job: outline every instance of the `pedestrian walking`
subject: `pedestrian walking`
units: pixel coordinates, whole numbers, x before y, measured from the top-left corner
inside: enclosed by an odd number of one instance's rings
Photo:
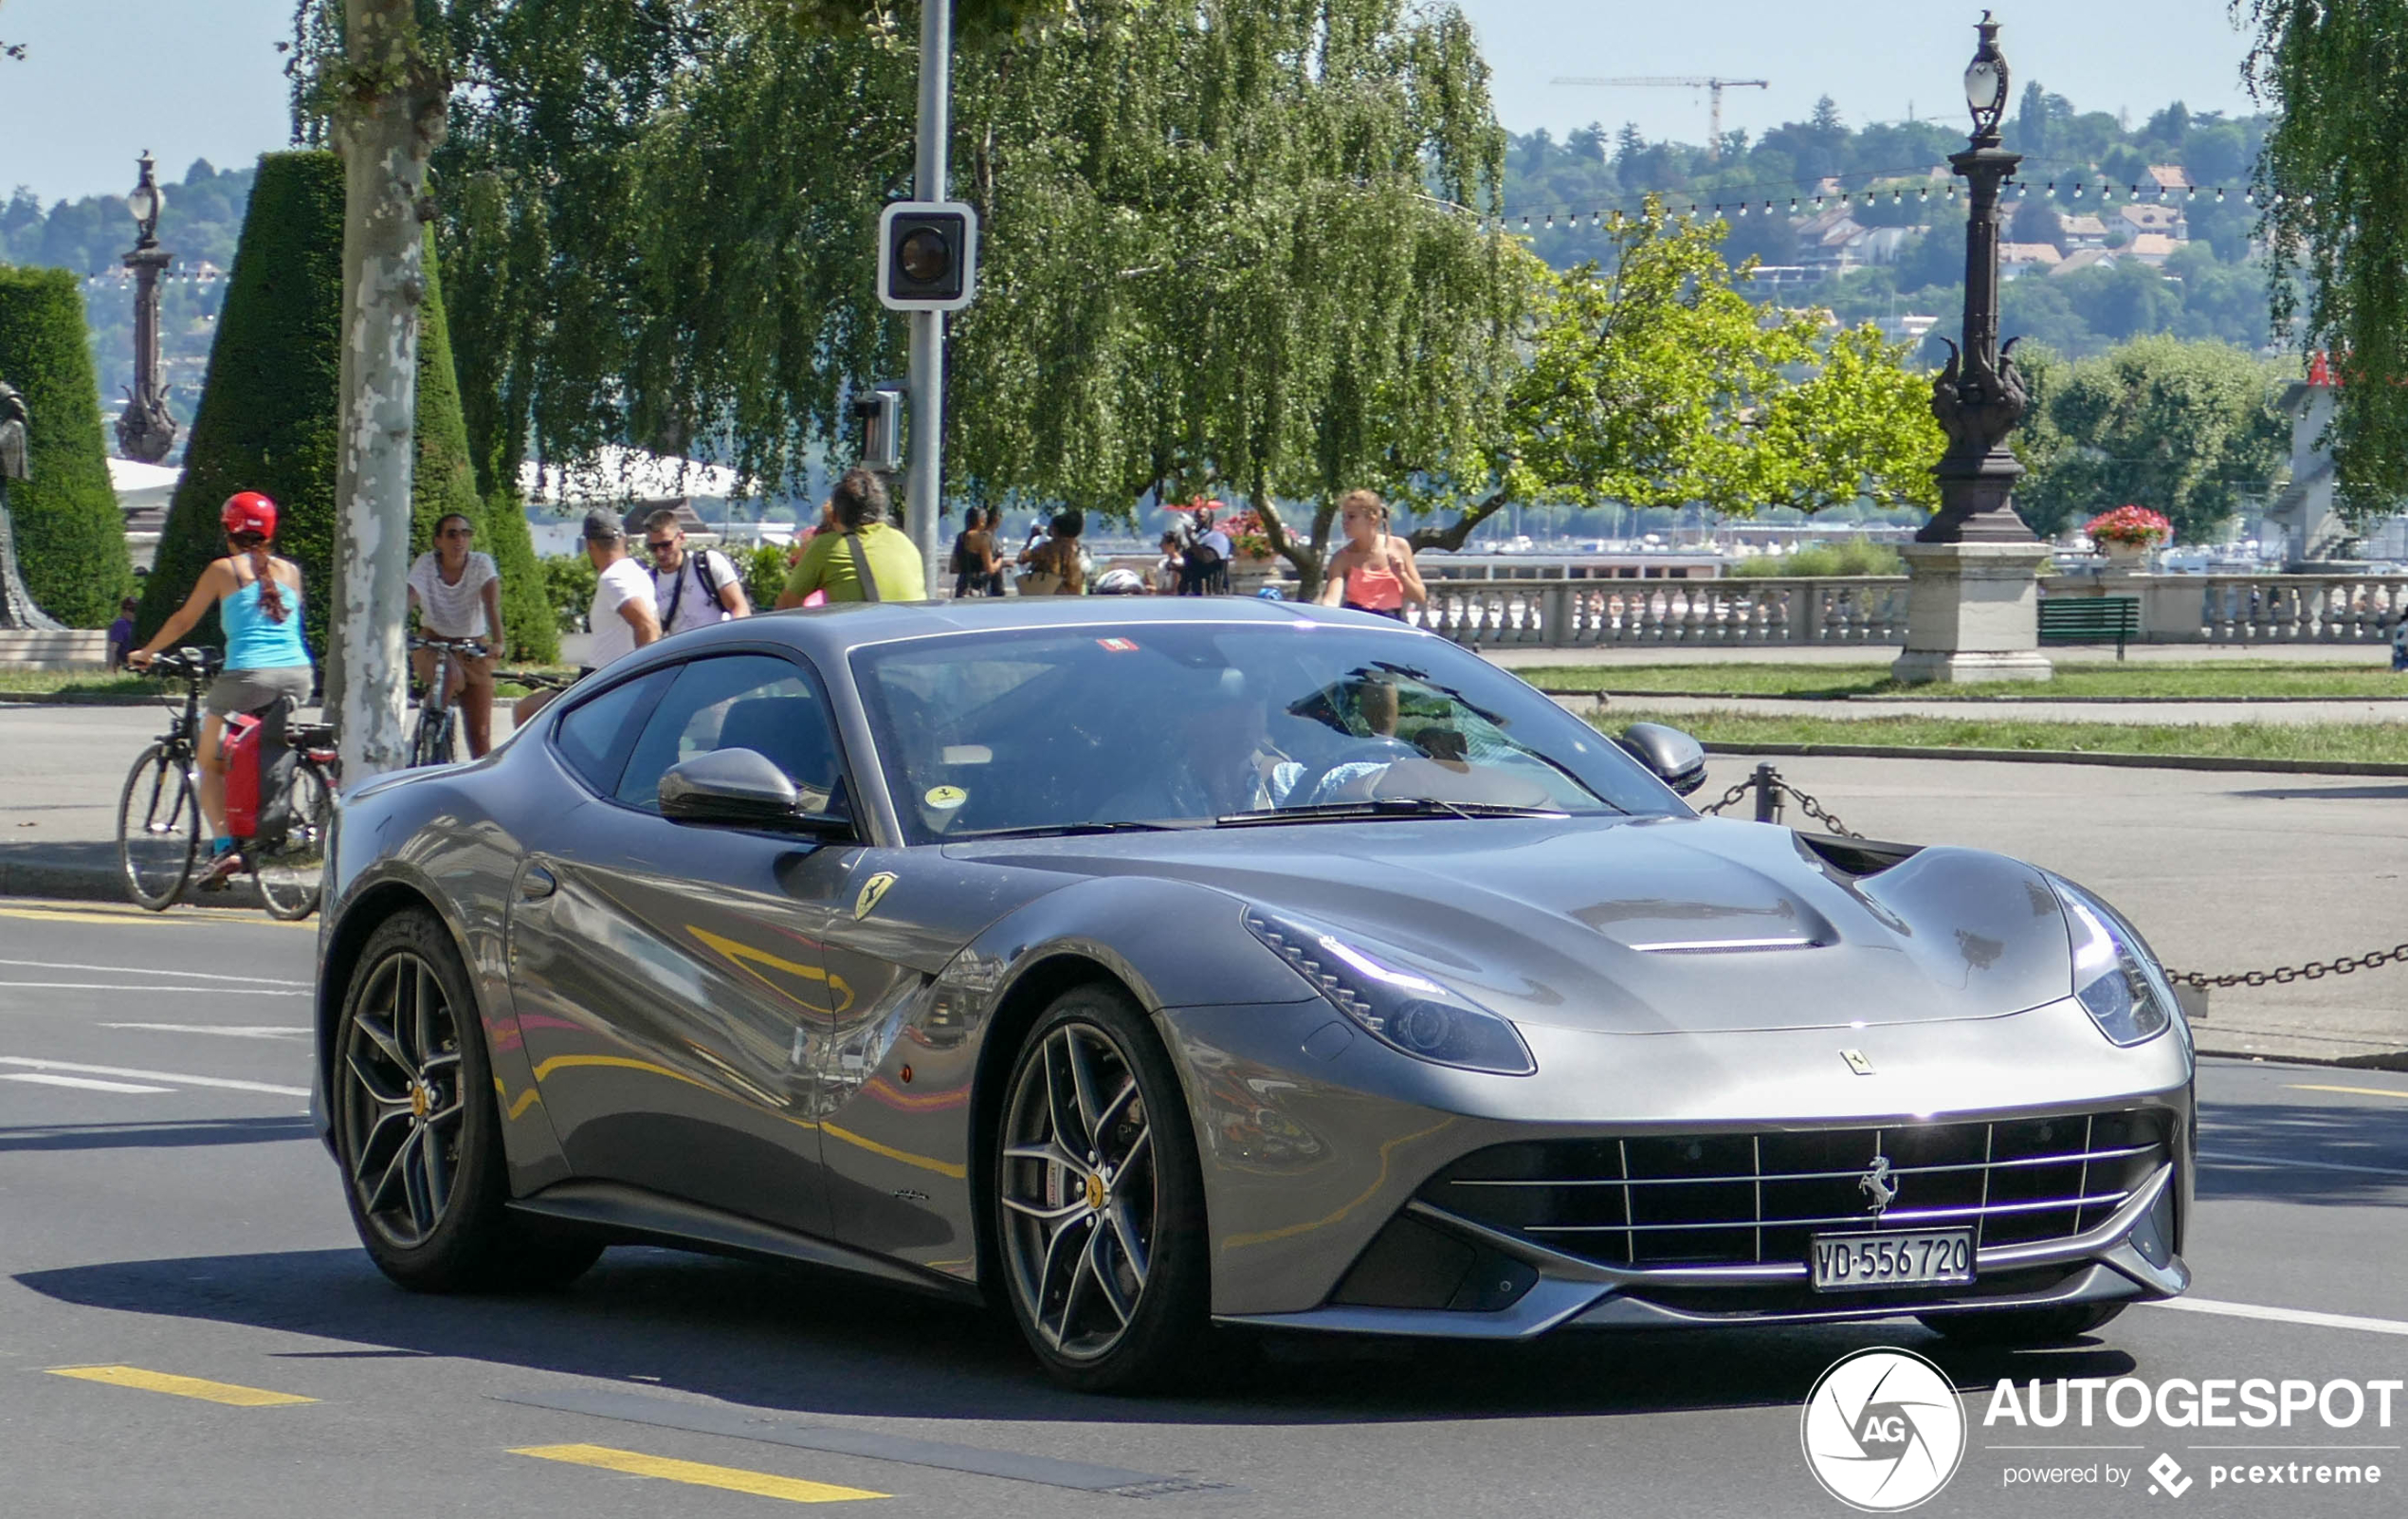
[[[302,632],[302,577],[299,566],[269,552],[279,524],[276,504],[263,493],[242,492],[228,498],[220,514],[229,553],[207,565],[184,605],[172,614],[148,643],[128,654],[127,663],[137,669],[147,667],[156,653],[175,645],[215,606],[225,638],[225,662],[204,699],[204,720],[195,753],[200,767],[199,806],[212,835],[211,857],[195,885],[202,890],[221,889],[242,863],[227,827],[225,761],[221,741],[228,716],[260,712],[287,698],[297,706],[309,702],[314,687],[313,664]]]
[[[662,631],[650,578],[629,556],[622,522],[614,510],[596,507],[585,514],[583,546],[597,575],[596,587],[589,608],[588,626],[592,637],[581,677],[661,638]]]
[[[1195,533],[1185,547],[1179,594],[1183,595],[1225,595],[1231,592],[1229,562],[1233,553],[1233,543],[1229,534],[1215,523],[1214,513],[1220,503],[1213,501],[1196,508]]]
[[[994,517],[975,506],[965,511],[964,529],[956,539],[952,558],[956,577],[955,597],[997,595],[1000,565],[991,524]]]
[[[1070,595],[1086,594],[1087,582],[1085,557],[1079,541],[1084,530],[1084,512],[1071,507],[1054,515],[1048,539],[1022,552],[1017,560],[1024,569],[1018,585],[1021,595]]]
[[[1184,542],[1179,533],[1175,529],[1164,533],[1159,541],[1160,553],[1153,572],[1151,590],[1158,595],[1176,595],[1179,591],[1184,566]]]
[[[133,644],[136,613],[138,605],[135,597],[121,597],[119,615],[107,630],[107,668],[114,672],[124,667]]]
[[[1427,594],[1409,543],[1388,533],[1390,508],[1376,492],[1357,488],[1341,499],[1341,519],[1348,541],[1331,558],[1318,600],[1322,605],[1337,605],[1403,620],[1405,604],[1427,605]]]
[[[471,758],[481,758],[490,750],[496,667],[503,651],[500,605],[501,578],[491,556],[471,550],[475,527],[465,516],[452,512],[437,522],[432,548],[417,557],[407,576],[407,604],[425,634],[447,640],[471,640],[483,643],[487,650],[482,657],[455,650],[449,663],[451,689],[444,695],[463,715]],[[439,662],[435,650],[422,648],[411,651],[412,668],[422,687],[432,684]]]
[[[738,572],[728,558],[709,548],[688,551],[676,509],[665,507],[651,514],[646,522],[646,546],[651,560],[649,575],[662,636],[750,615],[752,610]]]
[[[836,530],[820,532],[807,546],[776,601],[779,610],[801,605],[815,592],[825,592],[829,603],[867,601],[921,601],[926,599],[926,568],[921,556],[906,535],[888,522],[889,503],[885,486],[874,472],[857,466],[839,480],[830,498]]]

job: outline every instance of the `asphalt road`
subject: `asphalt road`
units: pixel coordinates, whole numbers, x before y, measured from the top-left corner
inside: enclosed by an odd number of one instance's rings
[[[1005,1324],[832,1276],[623,1249],[568,1292],[526,1299],[444,1300],[403,1295],[355,1247],[333,1166],[304,1122],[311,931],[224,912],[153,919],[99,906],[0,903],[0,1515],[773,1515],[788,1500],[823,1500],[881,1515],[1687,1515],[1846,1513],[1813,1483],[1799,1448],[1799,1405],[1822,1370],[1851,1349],[1890,1344],[1929,1353],[1961,1389],[1968,1426],[1962,1468],[1921,1513],[2049,1514],[2156,1505],[2146,1466],[2163,1454],[2182,1466],[2180,1508],[2249,1515],[2397,1513],[2408,1472],[2408,1394],[2393,1395],[2391,1426],[2300,1424],[2270,1430],[1985,1425],[1998,1378],[2401,1379],[2408,1362],[2408,1075],[2220,1061],[2204,1071],[2205,1150],[2190,1310],[2137,1308],[2084,1346],[2024,1355],[1952,1350],[1909,1322],[1842,1329],[1590,1337],[1508,1351],[1281,1343],[1231,1349],[1198,1397],[1153,1401],[1078,1399],[1042,1382]],[[2376,1487],[2210,1487],[2214,1464],[2306,1460],[2379,1465]],[[2100,1486],[2007,1486],[2006,1473],[2034,1465],[2102,1470]]]

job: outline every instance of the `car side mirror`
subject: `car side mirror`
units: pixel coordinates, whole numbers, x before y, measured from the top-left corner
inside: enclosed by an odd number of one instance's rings
[[[1701,742],[1689,735],[1670,726],[1647,722],[1630,724],[1614,741],[1679,796],[1690,795],[1705,784],[1706,757]]]
[[[657,790],[663,816],[683,823],[735,826],[852,837],[855,828],[848,813],[814,814],[804,812],[795,783],[768,758],[750,748],[737,747],[708,751],[672,766],[663,774]]]

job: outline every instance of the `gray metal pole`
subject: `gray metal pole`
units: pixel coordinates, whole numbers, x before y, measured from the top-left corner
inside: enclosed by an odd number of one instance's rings
[[[943,313],[912,312],[909,359],[910,439],[907,514],[909,530],[926,569],[931,595],[939,583],[938,525],[940,499],[943,414]],[[923,0],[915,197],[924,203],[947,199],[951,0]]]

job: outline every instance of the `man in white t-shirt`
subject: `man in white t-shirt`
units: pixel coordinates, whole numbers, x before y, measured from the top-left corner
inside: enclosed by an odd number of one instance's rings
[[[646,546],[651,558],[650,578],[663,636],[752,614],[739,576],[728,558],[710,549],[688,552],[675,508],[664,508],[652,514],[646,522]]]
[[[585,550],[598,576],[588,619],[592,639],[581,675],[595,670],[662,636],[649,576],[628,556],[623,528],[616,514],[605,508],[594,508],[586,515],[583,533]]]
[[[415,559],[407,577],[408,604],[417,614],[420,631],[434,638],[481,641],[486,650],[482,656],[452,650],[447,700],[454,702],[465,726],[470,758],[481,758],[490,750],[496,664],[502,652],[499,574],[491,556],[470,551],[475,527],[465,515],[448,513],[435,524],[434,547]],[[438,662],[436,650],[413,650],[412,665],[421,686],[431,686]]]

